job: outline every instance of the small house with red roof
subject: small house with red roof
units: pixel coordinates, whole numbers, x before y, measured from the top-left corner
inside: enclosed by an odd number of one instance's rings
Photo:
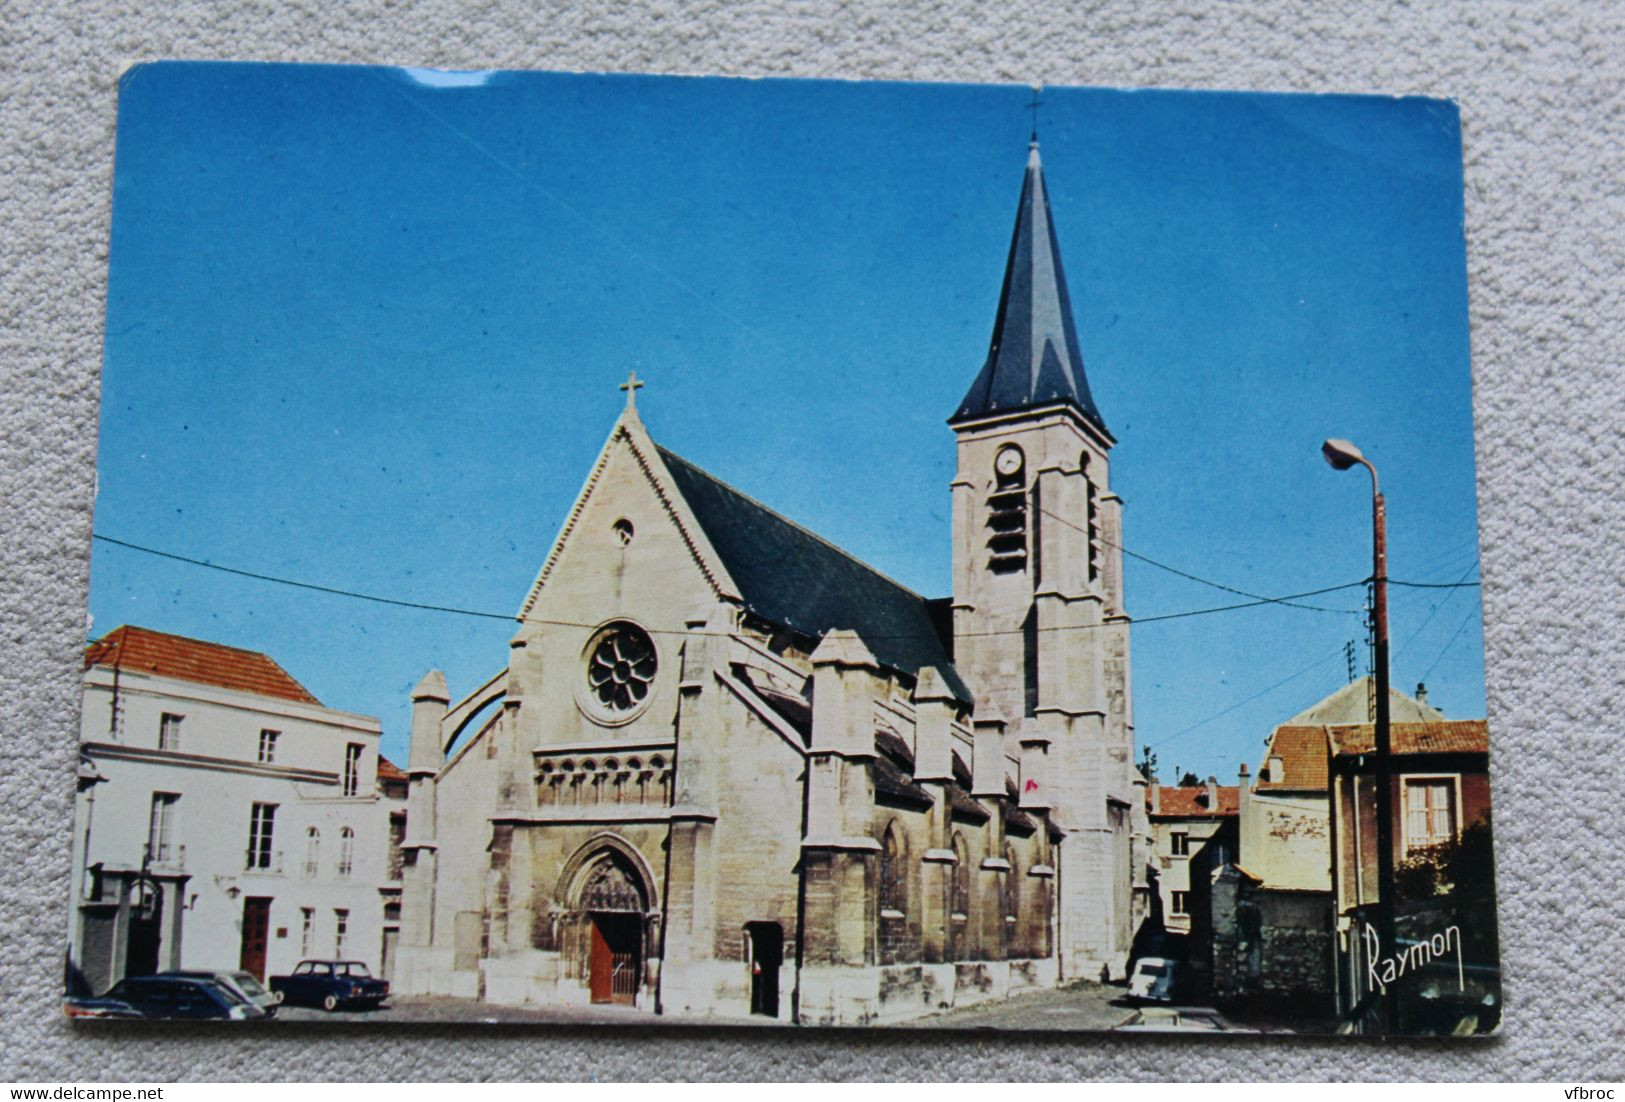
[[[307,957],[355,959],[387,971],[386,915],[392,909],[398,926],[400,883],[388,863],[391,810],[404,807],[405,777],[379,755],[380,721],[328,707],[268,654],[133,626],[120,626],[85,650],[78,787],[72,857],[76,883],[70,921],[69,992],[99,994],[123,977],[177,969],[251,972],[262,979]]]
[[[1199,914],[1206,895],[1204,877],[1228,860],[1234,860],[1238,853],[1240,789],[1236,786],[1221,786],[1211,776],[1205,785],[1169,786],[1154,783],[1147,785],[1147,809],[1152,835],[1151,859],[1161,905],[1162,927],[1171,934],[1189,934],[1193,927],[1192,914]]]

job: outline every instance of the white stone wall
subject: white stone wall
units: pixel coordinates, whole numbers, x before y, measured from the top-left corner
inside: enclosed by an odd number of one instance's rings
[[[336,909],[349,911],[344,956],[379,966],[382,934],[380,887],[388,882],[388,803],[378,795],[376,779],[379,725],[376,719],[312,705],[120,670],[117,679],[118,722],[112,723],[115,672],[97,665],[86,672],[81,732],[84,748],[103,780],[80,798],[89,805],[85,856],[75,876],[75,896],[84,891],[86,867],[139,870],[148,839],[153,793],[178,794],[170,840],[172,853],[153,870],[189,876],[179,900],[164,899],[165,908],[183,907],[180,964],[187,969],[235,969],[239,963],[244,898],[271,898],[266,974],[290,970],[303,955],[301,907],[313,911],[311,956],[335,954]],[[247,869],[251,808],[257,802],[276,804],[270,870]],[[356,796],[341,795],[347,744],[362,745]],[[177,749],[158,749],[160,720],[164,712],[183,716]],[[340,833],[346,826],[355,832],[350,874],[339,875]],[[273,763],[257,762],[261,729],[279,731]],[[320,851],[314,870],[304,869],[307,828],[320,830]]]

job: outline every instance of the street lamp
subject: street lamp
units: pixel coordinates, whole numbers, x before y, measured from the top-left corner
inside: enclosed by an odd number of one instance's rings
[[[1328,463],[1339,471],[1361,464],[1371,473],[1373,510],[1373,608],[1376,715],[1375,720],[1375,754],[1378,882],[1377,923],[1380,944],[1388,953],[1395,949],[1393,831],[1390,744],[1389,646],[1387,606],[1386,507],[1374,465],[1349,440],[1327,439],[1320,450]],[[1394,1033],[1394,1001],[1385,991],[1380,1003],[1384,1033]]]

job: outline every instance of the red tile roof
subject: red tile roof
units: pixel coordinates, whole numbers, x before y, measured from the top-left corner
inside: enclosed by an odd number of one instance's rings
[[[1268,781],[1262,769],[1256,787],[1258,791],[1281,790],[1326,790],[1328,786],[1326,728],[1322,726],[1289,726],[1276,727],[1266,751],[1263,770],[1267,770],[1272,759],[1281,758],[1282,769],[1268,773]]]
[[[1413,723],[1393,724],[1390,729],[1390,747],[1393,754],[1471,753],[1486,754],[1488,750],[1488,729],[1485,720],[1459,720],[1424,724]],[[1375,733],[1373,724],[1335,725],[1329,729],[1337,756],[1352,756],[1373,751],[1375,747]]]
[[[1372,752],[1375,744],[1375,726],[1368,723],[1324,726],[1289,725],[1276,728],[1265,755],[1265,768],[1273,757],[1282,759],[1281,777],[1271,774],[1267,782],[1261,773],[1256,790],[1325,791],[1328,786],[1328,735],[1340,757]],[[1487,723],[1483,720],[1458,720],[1421,723],[1396,723],[1391,725],[1391,752],[1397,755],[1441,753],[1488,753]]]
[[[1217,786],[1218,806],[1216,810],[1207,806],[1208,791],[1205,785],[1184,787],[1170,786],[1158,786],[1157,803],[1158,810],[1150,812],[1158,817],[1194,818],[1199,817],[1222,817],[1239,815],[1239,786]],[[1149,785],[1147,791],[1147,808],[1153,807]]]
[[[377,776],[380,782],[391,782],[406,783],[409,778],[391,761],[380,753],[377,760]]]
[[[84,668],[101,665],[320,706],[319,701],[271,658],[261,653],[131,626],[120,626],[85,649]]]

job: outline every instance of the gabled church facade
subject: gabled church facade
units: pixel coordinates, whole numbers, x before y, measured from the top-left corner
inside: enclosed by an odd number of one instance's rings
[[[629,1003],[676,1015],[767,1016],[810,1024],[859,1024],[904,1018],[1079,977],[1121,976],[1146,895],[1147,822],[1133,754],[1129,638],[1121,566],[1121,504],[1107,482],[1111,438],[1088,390],[1036,144],[1032,145],[988,360],[950,422],[957,439],[951,599],[923,598],[656,444],[640,419],[633,389],[521,610],[506,669],[455,705],[437,671],[415,689],[398,991],[541,1004]]]

